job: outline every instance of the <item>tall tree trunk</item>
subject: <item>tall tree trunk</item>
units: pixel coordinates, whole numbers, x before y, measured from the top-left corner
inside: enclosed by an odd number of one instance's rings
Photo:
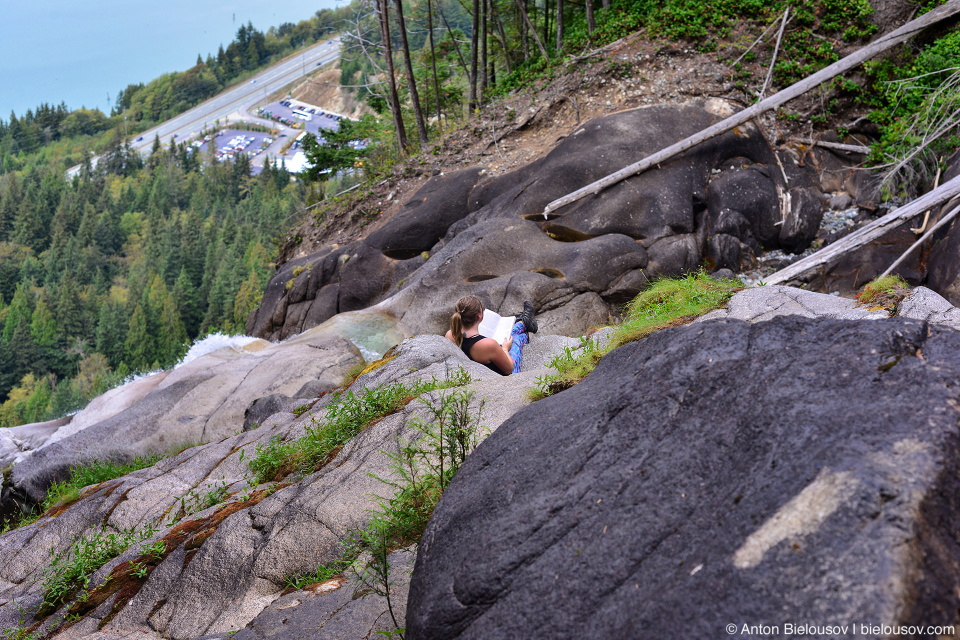
[[[512,68],[508,46],[503,23],[499,14],[496,14],[494,19],[500,38],[501,47],[503,52],[506,70],[506,74],[510,74],[512,72]],[[495,85],[495,80],[490,83]],[[491,8],[492,6],[492,0],[491,0]]]
[[[602,0],[602,6],[604,9],[608,9],[610,6],[610,0]]]
[[[551,31],[550,24],[550,18],[551,14],[550,7],[550,0],[544,0],[544,15],[543,38],[543,42],[544,44],[550,41],[550,35]]]
[[[471,117],[477,106],[478,57],[479,53],[478,40],[479,42],[480,20],[480,0],[473,0],[472,7],[472,23],[470,63],[470,82],[468,98],[468,106]]]
[[[488,59],[487,52],[490,42],[490,4],[489,0],[480,0],[480,12],[483,16],[480,21],[480,88],[477,90],[479,94],[480,106],[483,106],[483,95],[486,91],[490,83],[489,76],[487,73],[488,66],[487,61]]]
[[[408,41],[402,4],[402,0],[395,0],[398,13],[398,25],[400,34],[403,57],[408,79],[408,85],[413,109],[417,126],[419,140],[421,148],[428,144],[428,139],[425,121],[423,115],[410,55]]]
[[[432,0],[427,0],[428,24],[428,31],[431,56],[431,61],[437,119],[438,126],[440,125],[441,117],[440,96],[436,63],[432,15]]]
[[[585,0],[586,7],[586,11],[588,34],[592,34],[596,27],[594,16],[593,5],[593,0]]]
[[[564,4],[563,0],[557,0],[557,18],[556,41],[556,52],[558,56],[562,49],[563,43],[564,29],[563,14]]]
[[[527,16],[527,12],[528,0],[522,0],[517,0],[518,10],[521,15],[520,19],[521,23],[522,41],[523,45],[524,63],[529,62],[530,57],[529,44],[529,19]]]
[[[521,13],[523,19],[529,30],[530,35],[532,35],[545,61],[548,56],[545,47],[538,34],[534,26],[530,20],[525,7],[526,0],[515,0],[516,3]]]
[[[393,115],[398,145],[401,154],[405,156],[407,149],[407,138],[402,116],[396,85],[392,54],[392,48],[389,27],[389,8],[387,0],[379,0],[380,24],[385,58],[387,69],[390,103],[390,108]]]
[[[446,19],[442,9],[442,5],[438,5],[438,12],[446,28],[448,34],[453,44],[465,76],[469,76],[469,71],[465,60],[461,52],[459,44],[454,35],[448,21]]]
[[[481,106],[483,105],[484,95],[488,81],[488,33],[489,11],[488,0],[481,0],[481,17],[480,54],[480,75],[478,89],[478,100]]]

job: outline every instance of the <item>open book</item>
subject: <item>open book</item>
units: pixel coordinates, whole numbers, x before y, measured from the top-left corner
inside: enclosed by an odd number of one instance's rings
[[[505,339],[510,335],[513,326],[516,320],[516,316],[502,316],[485,308],[483,314],[483,318],[478,327],[478,332],[485,337],[493,338],[497,342],[502,344]]]

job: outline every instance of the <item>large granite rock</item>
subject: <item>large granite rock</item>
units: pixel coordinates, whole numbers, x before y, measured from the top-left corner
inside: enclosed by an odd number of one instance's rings
[[[41,502],[51,483],[64,477],[70,466],[93,460],[130,460],[137,456],[160,454],[182,446],[222,439],[245,429],[245,414],[253,399],[277,394],[294,395],[307,381],[321,381],[331,385],[340,384],[347,369],[363,361],[357,349],[347,339],[320,336],[290,344],[269,345],[263,341],[244,349],[225,348],[195,359],[179,367],[107,392],[58,430],[14,467],[0,505],[5,511],[7,503]]]
[[[758,128],[750,123],[701,144],[682,155],[543,217],[544,205],[713,124],[732,113],[732,105],[713,99],[675,106],[651,106],[597,118],[578,127],[544,157],[511,173],[490,177],[471,170],[435,177],[417,192],[389,222],[363,240],[344,246],[331,246],[283,265],[268,285],[259,309],[248,318],[247,333],[272,340],[283,339],[341,312],[374,306],[402,318],[409,333],[436,332],[445,327],[454,300],[465,294],[479,295],[490,309],[511,313],[525,298],[550,315],[551,331],[574,336],[614,311],[659,276],[676,276],[699,268],[705,261],[712,269],[739,268],[741,260],[768,248],[802,251],[815,236],[822,214],[818,191],[788,156],[784,161],[792,176],[789,190],[771,148]],[[563,308],[572,304],[588,313],[588,320]]]
[[[614,351],[578,386],[519,411],[477,449],[445,492],[422,539],[411,584],[406,622],[408,638],[627,638],[728,636],[727,626],[780,625],[762,637],[793,637],[783,624],[957,624],[960,605],[960,524],[955,506],[960,498],[960,432],[955,384],[960,372],[960,333],[913,320],[842,321],[791,316],[754,324],[722,319],[664,331]]]
[[[260,419],[260,427],[188,449],[149,468],[85,489],[77,501],[54,509],[34,523],[0,535],[0,630],[34,626],[39,637],[53,632],[65,640],[113,640],[136,637],[142,640],[216,638],[276,638],[335,637],[341,640],[358,640],[392,629],[383,598],[355,598],[356,585],[341,580],[286,593],[289,578],[315,571],[318,565],[342,557],[342,541],[368,520],[377,496],[391,496],[393,489],[374,477],[392,478],[388,453],[396,451],[398,439],[410,439],[414,433],[407,425],[409,418],[427,419],[430,413],[418,399],[366,428],[335,453],[329,463],[304,477],[288,476],[285,482],[251,486],[250,460],[271,441],[296,439],[315,423],[334,394],[325,394],[298,417],[281,401],[278,413]],[[443,336],[425,335],[406,340],[351,385],[349,392],[400,381],[443,379],[464,369],[471,375],[472,411],[483,409],[482,425],[492,431],[530,401],[526,393],[556,352],[579,342],[562,336],[536,336],[524,350],[523,372],[505,378],[470,360]],[[43,588],[37,579],[51,562],[50,549],[63,550],[78,536],[98,531],[103,525],[108,531],[157,529],[146,545],[162,539],[166,545],[161,558],[144,560],[137,544],[90,574],[91,597],[83,601],[71,601],[51,615],[34,618]],[[335,345],[309,332],[273,348],[308,348],[319,363],[326,360],[322,347]],[[409,562],[395,553],[394,607],[404,607]],[[266,360],[283,396],[305,395],[317,385],[282,385],[285,361]],[[172,393],[209,368],[198,365],[181,374],[179,369],[167,375],[180,377],[154,393]],[[146,427],[131,423],[129,435],[117,423],[101,439],[137,441]],[[224,362],[237,371],[249,371],[245,360],[268,358],[271,349]],[[344,363],[357,361],[353,346],[339,345]],[[56,444],[67,445],[84,435],[98,433],[97,424]],[[223,487],[227,492],[211,507],[203,499]],[[131,561],[145,566],[147,575],[137,578],[131,575]],[[75,622],[59,624],[70,610],[78,616]],[[163,396],[151,405],[162,418]],[[248,402],[253,391],[242,388]]]
[[[748,288],[735,294],[724,307],[708,313],[698,318],[695,322],[703,322],[721,318],[758,322],[769,320],[777,317],[791,315],[809,318],[828,318],[846,320],[873,320],[890,317],[886,310],[873,310],[858,304],[856,300],[783,286],[769,286]]]

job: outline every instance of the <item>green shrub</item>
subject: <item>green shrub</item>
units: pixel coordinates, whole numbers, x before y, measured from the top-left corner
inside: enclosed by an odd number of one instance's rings
[[[221,481],[219,484],[215,483],[210,490],[202,494],[193,489],[190,490],[179,498],[180,508],[175,512],[170,524],[171,526],[184,518],[204,510],[222,502],[230,496],[225,479]]]
[[[923,188],[931,181],[940,158],[947,157],[960,147],[960,139],[956,131],[956,114],[960,109],[960,33],[952,31],[928,45],[911,59],[909,54],[866,65],[873,87],[865,99],[875,108],[870,117],[881,126],[881,139],[873,148],[869,161],[875,165],[894,165],[904,161],[904,166],[886,177],[885,190],[892,195],[908,195],[918,187]],[[928,146],[918,153],[918,146],[925,142]],[[942,133],[937,139],[930,140],[937,132]]]
[[[471,380],[468,373],[462,368],[447,380],[439,381],[434,378],[428,382],[418,381],[409,385],[399,383],[366,389],[358,394],[351,392],[336,395],[331,403],[325,407],[325,414],[321,417],[314,417],[305,434],[294,441],[285,441],[279,436],[273,438],[266,444],[257,446],[256,453],[248,465],[256,483],[278,480],[292,473],[306,475],[316,470],[338,451],[340,447],[373,422],[395,412],[415,397],[429,391],[465,385]]]
[[[397,624],[390,595],[393,585],[388,557],[392,551],[418,541],[443,491],[467,457],[483,437],[485,431],[481,426],[483,403],[474,411],[470,408],[474,398],[473,392],[457,389],[452,391],[442,391],[434,398],[421,399],[428,419],[412,419],[409,424],[417,434],[405,441],[398,441],[398,452],[383,452],[391,458],[392,478],[374,477],[395,490],[392,497],[378,498],[378,509],[372,513],[368,524],[354,531],[343,543],[344,552],[340,559],[319,566],[314,573],[294,576],[287,580],[288,588],[300,588],[330,579],[351,569],[356,573],[359,595],[376,594],[386,598],[388,610],[396,628],[393,633],[402,638],[403,629]],[[358,565],[356,560],[366,553],[367,562]]]

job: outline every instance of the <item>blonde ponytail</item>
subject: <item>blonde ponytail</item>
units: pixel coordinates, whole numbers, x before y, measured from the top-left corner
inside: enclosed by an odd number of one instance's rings
[[[450,331],[453,338],[458,347],[462,346],[463,335],[461,313],[458,311],[451,316],[450,325]]]

